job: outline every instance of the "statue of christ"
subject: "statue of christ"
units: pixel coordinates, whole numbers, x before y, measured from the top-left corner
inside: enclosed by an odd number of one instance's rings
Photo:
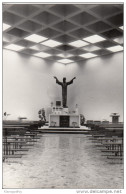
[[[53,77],[56,79],[56,83],[62,86],[62,104],[65,109],[67,106],[67,86],[73,83],[73,80],[77,78],[75,76],[71,81],[67,82],[66,83],[66,79],[64,76],[63,81],[64,82],[60,82],[57,78],[58,77]]]

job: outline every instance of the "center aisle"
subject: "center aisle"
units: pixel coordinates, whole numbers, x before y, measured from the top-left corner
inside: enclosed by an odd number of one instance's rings
[[[107,189],[123,189],[123,164],[110,164],[108,160],[105,157],[101,156],[101,151],[95,148],[93,143],[89,140],[87,136],[83,134],[43,134],[40,140],[35,144],[33,148],[29,150],[27,155],[24,156],[20,159],[13,159],[10,164],[10,159],[7,159],[5,163],[3,163],[3,188],[31,188],[40,189],[44,188],[48,189],[52,188],[59,189]]]

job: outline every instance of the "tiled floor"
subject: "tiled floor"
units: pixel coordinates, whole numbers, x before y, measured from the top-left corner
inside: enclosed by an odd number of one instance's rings
[[[3,164],[3,188],[44,188],[51,189],[49,188],[70,189],[123,189],[123,164],[118,164],[113,161],[112,163],[102,155],[101,151],[97,149],[91,141],[85,135],[81,134],[45,134],[35,145],[33,148],[28,151],[26,156],[24,156],[20,159],[10,159],[6,160]]]

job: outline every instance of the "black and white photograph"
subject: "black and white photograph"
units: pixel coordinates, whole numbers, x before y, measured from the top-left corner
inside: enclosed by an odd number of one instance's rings
[[[61,2],[57,3],[31,2],[2,2],[2,111],[2,189],[34,189],[43,192],[47,189],[52,190],[60,189],[64,191],[68,189],[79,190],[85,190],[89,193],[88,189],[97,190],[101,191],[106,189],[111,190],[115,189],[115,193],[124,189],[124,47],[124,2],[117,3],[99,2],[93,3],[83,2]]]

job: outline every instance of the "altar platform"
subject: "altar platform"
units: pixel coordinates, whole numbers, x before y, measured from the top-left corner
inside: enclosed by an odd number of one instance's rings
[[[79,134],[88,134],[90,130],[89,128],[84,126],[80,126],[79,128],[75,127],[68,127],[70,128],[66,127],[54,127],[44,126],[40,128],[37,129],[42,133],[64,133]]]

